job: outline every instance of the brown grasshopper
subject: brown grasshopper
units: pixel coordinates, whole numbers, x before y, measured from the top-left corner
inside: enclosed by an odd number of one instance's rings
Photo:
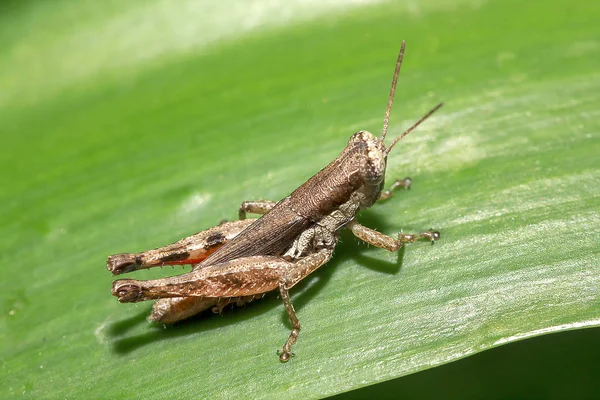
[[[379,199],[388,199],[396,187],[409,188],[411,179],[397,180],[389,190],[383,190],[387,156],[396,143],[443,105],[440,103],[386,147],[384,143],[396,86],[405,48],[404,40],[398,56],[384,119],[382,134],[380,139],[367,131],[360,131],[352,135],[346,147],[336,159],[281,201],[245,201],[241,204],[238,221],[226,222],[167,246],[139,253],[113,255],[108,258],[107,269],[117,275],[155,266],[193,264],[193,271],[178,276],[153,280],[120,279],[113,282],[112,293],[121,303],[157,300],[148,319],[169,324],[187,318],[209,308],[219,313],[225,305],[234,303],[240,305],[261,297],[267,292],[278,289],[293,328],[286,342],[278,353],[281,361],[286,363],[292,355],[291,346],[296,342],[300,329],[300,324],[289,295],[289,290],[331,258],[338,239],[338,230],[346,227],[358,238],[372,245],[394,252],[404,245],[424,238],[432,242],[440,237],[439,232],[429,230],[418,234],[399,234],[396,239],[356,223],[355,216],[359,210],[370,207]],[[257,219],[246,219],[246,213],[263,215]]]

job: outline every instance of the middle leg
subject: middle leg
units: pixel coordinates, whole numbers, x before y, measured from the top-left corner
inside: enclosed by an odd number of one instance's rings
[[[326,249],[307,256],[290,265],[279,283],[279,291],[287,313],[293,328],[286,342],[282,348],[278,353],[281,362],[286,362],[294,355],[291,351],[291,347],[297,340],[301,328],[299,320],[297,316],[289,295],[289,290],[303,279],[330,260],[333,253],[333,249]]]

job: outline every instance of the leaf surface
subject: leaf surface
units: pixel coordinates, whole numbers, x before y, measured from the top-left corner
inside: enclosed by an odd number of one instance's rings
[[[597,26],[598,5],[593,2],[510,1],[375,3],[342,9],[336,2],[294,4],[287,12],[266,1],[252,1],[256,9],[156,2],[45,2],[7,3],[0,21],[0,87],[1,160],[0,227],[3,237],[0,330],[2,381],[0,397],[63,398],[226,398],[323,397],[406,375],[527,337],[599,325],[600,139],[600,81]],[[388,160],[388,181],[410,175],[414,188],[360,214],[359,221],[388,234],[438,228],[443,237],[434,247],[424,243],[408,246],[397,255],[366,246],[345,232],[333,260],[293,290],[293,300],[303,327],[292,361],[281,366],[275,353],[287,337],[291,325],[276,294],[243,308],[165,328],[145,322],[151,304],[121,305],[109,294],[112,278],[103,266],[108,254],[138,251],[160,246],[235,217],[241,200],[282,198],[339,154],[350,135],[360,129],[379,132],[397,51],[403,38],[408,43],[388,136],[395,137],[441,99],[447,105],[394,148]],[[182,271],[159,270],[135,273],[143,280]]]

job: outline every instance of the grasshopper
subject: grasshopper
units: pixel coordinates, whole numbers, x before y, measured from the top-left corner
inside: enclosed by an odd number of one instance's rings
[[[441,237],[439,232],[430,230],[416,234],[399,234],[396,239],[364,226],[354,220],[359,210],[371,207],[378,200],[384,200],[392,196],[392,190],[399,187],[409,188],[411,179],[396,180],[389,190],[383,190],[388,154],[397,142],[420,124],[444,104],[440,103],[386,147],[384,143],[397,82],[405,48],[403,40],[396,65],[380,138],[367,131],[359,131],[351,136],[347,145],[337,158],[285,198],[276,203],[271,201],[244,201],[239,208],[239,220],[226,222],[167,246],[139,253],[116,254],[108,257],[107,269],[116,275],[156,266],[193,264],[192,272],[172,277],[153,280],[120,279],[113,282],[112,293],[121,303],[157,300],[148,319],[170,324],[185,319],[209,308],[218,313],[228,304],[241,305],[262,297],[265,293],[278,289],[293,328],[279,355],[280,361],[285,362],[292,356],[291,347],[298,339],[300,323],[290,299],[289,290],[315,270],[329,261],[338,241],[338,231],[343,228],[349,229],[356,237],[372,245],[394,252],[400,249],[404,244],[423,239],[433,242]],[[255,219],[245,219],[248,213],[263,215]]]

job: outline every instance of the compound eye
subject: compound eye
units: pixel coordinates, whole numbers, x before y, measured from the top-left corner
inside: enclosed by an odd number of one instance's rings
[[[383,179],[385,174],[386,165],[386,161],[384,156],[379,153],[372,154],[367,158],[364,172],[364,176],[365,180],[371,184],[376,184],[380,183]]]

